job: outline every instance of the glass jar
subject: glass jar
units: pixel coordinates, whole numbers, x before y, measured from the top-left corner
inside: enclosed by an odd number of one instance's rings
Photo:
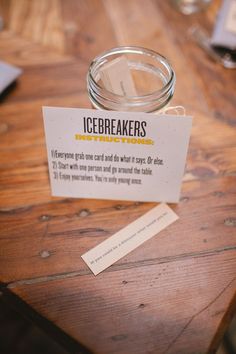
[[[91,64],[87,76],[87,85],[89,98],[94,108],[104,110],[122,111],[149,112],[157,112],[166,107],[174,94],[175,82],[175,74],[170,64],[166,58],[159,54],[151,50],[140,47],[128,46],[114,48],[101,54],[94,59]],[[100,74],[105,65],[120,57],[125,57],[127,61],[128,66],[135,88],[137,95],[131,96],[117,94],[109,90],[103,85]]]
[[[212,0],[171,0],[172,4],[181,12],[186,15],[190,15],[194,13],[196,13],[203,10],[209,5]]]

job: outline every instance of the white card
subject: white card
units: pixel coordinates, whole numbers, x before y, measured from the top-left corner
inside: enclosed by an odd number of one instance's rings
[[[131,74],[129,68],[128,63],[126,58],[121,56],[108,63],[101,67],[99,71],[101,79],[106,89],[118,95],[127,96],[136,96],[137,94]]]
[[[236,1],[232,1],[230,5],[229,10],[227,15],[226,24],[226,30],[227,30],[236,34]]]
[[[22,69],[2,61],[0,61],[0,94],[13,82],[22,74]]]
[[[145,113],[102,111],[88,109],[44,107],[43,111],[51,186],[53,196],[146,201],[179,202],[181,184],[183,175],[192,122],[192,118],[187,116],[159,115]]]
[[[121,230],[81,256],[86,263],[95,275],[96,275],[123,257],[143,243],[158,233],[166,227],[178,219],[178,216],[165,204],[160,204]]]

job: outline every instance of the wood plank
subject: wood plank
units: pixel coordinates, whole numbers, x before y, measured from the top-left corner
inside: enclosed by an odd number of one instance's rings
[[[66,2],[59,0],[52,0],[49,2],[45,0],[40,1],[36,0],[10,0],[8,4],[3,3],[2,7],[5,15],[6,28],[15,34],[30,41],[32,43],[39,44],[58,53],[64,53],[92,60],[96,55],[110,47],[116,46],[116,38],[113,32],[113,27],[100,0],[67,0]]]
[[[210,352],[211,339],[220,325],[231,298],[235,295],[235,289],[236,251],[232,251],[228,254],[224,253],[215,255],[179,260],[165,264],[156,264],[112,272],[105,272],[96,277],[92,275],[77,276],[71,279],[64,279],[14,288],[11,290],[29,304],[41,314],[61,328],[68,334],[97,354],[124,353],[132,354],[155,353],[186,353],[190,354]]]
[[[9,18],[10,1],[8,0],[1,0],[0,3],[0,10],[1,16],[3,20],[3,28],[6,28]]]
[[[29,40],[34,43],[38,43],[42,45],[50,47],[59,52],[63,53],[65,48],[63,26],[61,19],[61,13],[60,0],[52,0],[49,2],[46,0],[39,1],[35,0],[10,0],[8,6],[8,15],[6,21],[6,27],[14,33]]]
[[[30,101],[30,100],[47,98],[48,97],[69,95],[77,92],[79,94],[86,92],[86,78],[87,66],[77,62],[69,62],[71,63],[60,64],[58,65],[54,64],[49,66],[25,67],[24,69],[24,73],[18,80],[17,89],[13,90],[9,96],[5,97],[5,101],[8,102]]]
[[[213,12],[210,6],[206,16],[202,16],[201,12],[193,17],[184,16],[176,11],[171,7],[169,2],[155,2],[155,5],[162,14],[165,22],[168,22],[168,31],[171,33],[172,39],[178,46],[179,50],[183,52],[190,72],[195,72],[198,77],[196,82],[199,82],[199,87],[194,88],[204,95],[204,100],[207,104],[209,110],[216,121],[221,121],[230,126],[235,126],[235,114],[236,104],[233,93],[236,89],[236,76],[234,70],[229,70],[224,68],[210,59],[204,51],[196,45],[190,37],[188,31],[192,26],[197,24],[212,33],[216,16],[220,3],[219,1],[213,7]]]
[[[78,1],[70,0],[65,1],[61,0],[62,14],[62,18],[64,26],[64,31],[66,48],[66,52],[81,59],[88,60],[88,62],[92,61],[95,56],[108,49],[117,46],[117,40],[114,32],[113,25],[106,13],[102,0],[76,0]]]
[[[12,102],[27,101],[43,98],[47,99],[48,97],[70,95],[76,93],[80,94],[86,92],[86,74],[88,69],[88,65],[82,61],[75,60],[68,56],[57,55],[47,50],[43,47],[32,44],[24,40],[18,41],[18,37],[13,35],[8,32],[2,32],[0,35],[0,55],[2,59],[14,65],[18,65],[24,70],[22,75],[18,78],[16,87],[12,90],[10,95],[3,96],[2,101],[4,104]]]
[[[194,21],[211,30],[219,4],[218,0],[207,12],[188,17],[179,14],[167,2],[132,0],[123,3],[117,0],[71,0],[65,1],[10,0],[2,3],[7,30],[0,32],[0,57],[11,63],[23,67],[24,73],[10,95],[4,97],[1,107],[0,140],[1,155],[0,178],[1,189],[0,214],[0,280],[7,289],[13,292],[75,339],[96,353],[197,353],[215,352],[210,347],[213,336],[221,329],[224,316],[235,294],[236,249],[235,178],[235,103],[230,93],[235,91],[234,75],[207,59],[205,55],[188,37],[187,30]],[[172,206],[180,217],[178,221],[134,251],[95,278],[81,259],[80,255],[134,220],[156,204],[150,203],[53,198],[50,195],[41,112],[41,105],[89,107],[85,77],[90,60],[98,53],[118,44],[144,45],[162,53],[171,60],[177,75],[176,94],[172,104],[181,104],[195,117],[180,204]]]
[[[45,64],[46,65],[62,63],[70,62],[72,59],[70,55],[62,54],[56,52],[49,48],[46,48],[38,44],[32,42],[8,30],[4,30],[0,32],[0,51],[1,59],[10,63],[16,65],[23,67],[28,65],[32,67],[33,66],[41,65]]]
[[[18,315],[20,314],[22,318],[27,319],[32,326],[36,325],[37,329],[41,328],[43,332],[57,343],[60,344],[60,351],[48,347],[43,340],[44,346],[50,354],[51,353],[62,354],[61,351],[63,347],[64,349],[63,354],[74,353],[85,354],[92,354],[90,351],[75,340],[74,340],[54,324],[46,319],[38,313],[31,307],[18,297],[9,290],[0,284],[1,304],[1,320],[4,315],[4,309],[2,312],[2,306],[6,306],[16,311]],[[32,353],[32,352],[36,354],[35,351],[38,348],[40,354],[42,353],[42,338],[40,341],[37,335],[36,336],[40,345],[36,347],[35,344],[35,332],[34,335],[34,341],[33,346],[29,347],[22,352]],[[18,338],[19,337],[18,332],[15,327],[16,324],[14,320],[10,325],[7,320],[5,326],[8,334],[10,327],[11,329],[11,336],[13,335]],[[6,347],[7,352],[15,353],[19,351],[19,347],[18,343],[14,340],[13,344],[15,348],[15,351],[10,344]],[[26,328],[24,333],[20,332],[20,340],[24,343],[29,341],[27,339],[28,331]],[[1,341],[4,334],[2,332]],[[19,346],[22,348],[22,345]]]
[[[22,208],[2,208],[0,213],[1,231],[1,249],[5,251],[0,253],[0,280],[7,283],[24,279],[39,277],[43,276],[76,272],[83,274],[88,272],[88,268],[80,257],[84,253],[140,216],[153,207],[155,203],[142,203],[111,201],[88,200],[84,199],[78,200],[60,200],[53,198],[38,206],[34,203],[29,207],[22,203]],[[181,219],[122,259],[109,270],[113,271],[121,267],[132,268],[140,263],[145,264],[168,262],[177,258],[194,257],[198,254],[220,253],[236,248],[235,198],[236,188],[234,178],[230,177],[222,179],[212,179],[208,181],[193,181],[184,184],[183,197],[182,202],[178,205],[172,206]],[[44,192],[41,185],[35,192],[35,198],[40,199],[39,194]],[[27,188],[25,183],[24,191],[27,196]]]

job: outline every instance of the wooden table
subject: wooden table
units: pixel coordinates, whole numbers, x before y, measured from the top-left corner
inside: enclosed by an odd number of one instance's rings
[[[0,32],[0,58],[23,68],[24,73],[17,83],[1,98],[0,145],[1,152],[0,237],[0,276],[2,297],[32,318],[67,346],[71,353],[123,354],[172,353],[214,353],[235,305],[236,271],[236,178],[235,100],[236,78],[235,71],[225,69],[212,61],[192,41],[187,32],[188,28],[198,22],[207,30],[211,31],[220,2],[216,1],[203,13],[187,17],[175,11],[167,1],[155,0],[50,0],[1,0],[1,12],[5,21],[5,29]],[[187,113],[195,116],[180,204],[171,206],[180,217],[178,221],[96,277],[92,274],[80,257],[85,252],[151,209],[156,204],[117,201],[79,200],[51,198],[41,109],[42,105],[73,107],[90,107],[86,91],[86,72],[93,57],[109,47],[127,44],[145,46],[164,54],[172,63],[177,75],[177,85],[173,104],[185,105]]]

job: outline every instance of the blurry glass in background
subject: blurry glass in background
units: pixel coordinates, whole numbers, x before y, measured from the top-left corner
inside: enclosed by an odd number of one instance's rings
[[[210,4],[211,0],[171,0],[172,4],[181,12],[186,15],[189,15],[200,11],[207,7]]]

